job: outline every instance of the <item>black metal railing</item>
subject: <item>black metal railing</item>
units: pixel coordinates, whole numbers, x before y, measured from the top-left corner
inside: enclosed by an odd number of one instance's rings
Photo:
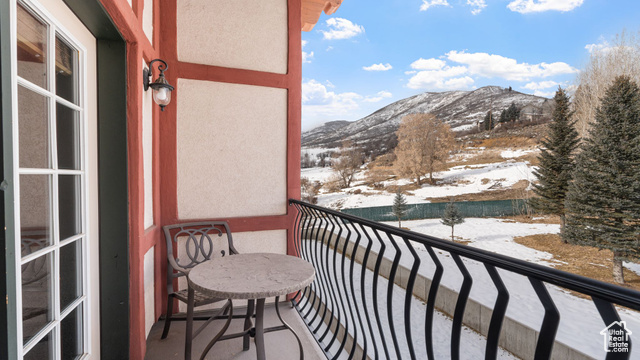
[[[600,330],[615,323],[620,327],[621,315],[631,324],[640,323],[640,292],[494,253],[345,214],[296,200],[289,201],[298,211],[294,229],[296,254],[315,265],[316,279],[310,286],[296,294],[294,304],[328,359],[406,359],[475,358],[496,359],[500,354],[509,355],[505,350],[521,358],[543,359],[556,358],[588,358],[629,359],[632,353],[630,337],[625,338],[629,351],[614,352],[612,346],[605,351]],[[582,337],[597,341],[596,345],[580,346]],[[564,339],[556,339],[560,329]]]

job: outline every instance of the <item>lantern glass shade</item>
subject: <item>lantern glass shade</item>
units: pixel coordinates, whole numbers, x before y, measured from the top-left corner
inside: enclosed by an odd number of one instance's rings
[[[161,87],[157,88],[153,88],[153,98],[156,103],[162,107],[163,107],[169,104],[171,100],[171,91],[169,88],[165,87]]]

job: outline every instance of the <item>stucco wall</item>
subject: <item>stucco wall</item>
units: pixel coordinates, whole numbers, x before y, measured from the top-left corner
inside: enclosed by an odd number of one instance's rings
[[[267,0],[263,1],[247,0],[217,0],[214,6],[210,0],[180,0],[180,5],[177,10],[177,41],[178,59],[185,62],[270,72],[283,74],[287,73],[288,48],[287,13],[287,0]]]
[[[155,246],[150,248],[144,256],[143,274],[144,278],[144,299],[145,321],[145,335],[148,336],[152,326],[155,322],[155,276],[154,272],[155,264]]]
[[[177,172],[178,214],[180,219],[222,218],[277,215],[287,214],[287,91],[283,89],[183,79],[178,79],[177,138]]]
[[[143,15],[143,30],[145,34],[151,43],[153,43],[153,10],[154,0],[144,0]]]

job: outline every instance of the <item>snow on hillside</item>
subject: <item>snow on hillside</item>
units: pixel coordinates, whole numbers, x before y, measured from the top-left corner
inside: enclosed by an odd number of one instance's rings
[[[383,144],[391,138],[397,129],[402,117],[410,114],[421,113],[432,113],[451,126],[454,131],[467,130],[476,126],[476,122],[481,121],[489,110],[493,110],[497,116],[512,103],[520,107],[527,105],[532,105],[540,108],[540,114],[550,114],[552,100],[494,86],[489,86],[469,91],[427,92],[395,102],[355,122],[333,121],[302,134],[302,145],[307,146],[324,146],[334,147],[340,144],[344,139],[350,139],[360,143],[370,142]]]

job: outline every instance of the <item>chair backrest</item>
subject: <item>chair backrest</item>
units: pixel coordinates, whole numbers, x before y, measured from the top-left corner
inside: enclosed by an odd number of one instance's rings
[[[168,272],[168,279],[169,283],[175,277],[183,276],[185,272],[202,262],[209,260],[218,255],[216,250],[221,248],[216,244],[216,238],[226,235],[229,254],[238,254],[237,250],[233,246],[232,234],[227,223],[222,221],[211,221],[207,222],[201,222],[187,223],[163,226],[164,234],[167,245],[167,253],[169,265]],[[221,257],[226,255],[225,250],[220,250]],[[176,248],[177,253],[174,253],[174,243]]]

